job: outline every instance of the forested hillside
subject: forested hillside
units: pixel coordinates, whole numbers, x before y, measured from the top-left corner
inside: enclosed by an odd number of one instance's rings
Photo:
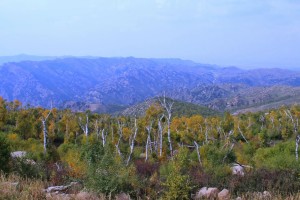
[[[230,192],[232,198],[254,192],[268,191],[273,195],[285,196],[298,193],[300,188],[299,176],[300,168],[298,155],[300,106],[296,105],[260,112],[232,115],[228,112],[223,115],[204,117],[199,114],[195,114],[191,116],[174,116],[174,102],[168,98],[160,97],[157,102],[150,104],[144,115],[133,117],[102,115],[89,112],[73,112],[69,110],[48,109],[24,106],[20,101],[10,102],[0,98],[0,125],[1,135],[0,139],[1,149],[0,169],[7,173],[16,173],[34,180],[45,180],[47,186],[67,184],[75,180],[82,182],[87,191],[110,196],[118,195],[123,192],[134,198],[167,199],[187,199],[196,194],[201,187],[216,187],[220,189],[227,188]],[[26,150],[27,154],[24,159],[11,160],[9,152]],[[244,170],[233,174],[236,164]]]

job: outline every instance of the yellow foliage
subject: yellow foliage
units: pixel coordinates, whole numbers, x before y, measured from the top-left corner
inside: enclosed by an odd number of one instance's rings
[[[83,178],[86,173],[87,168],[86,163],[80,160],[80,152],[74,149],[68,151],[63,155],[61,155],[61,157],[62,161],[66,162],[71,169],[70,170],[70,175],[75,178]]]
[[[7,135],[7,139],[10,141],[15,142],[15,141],[19,141],[20,139],[18,135],[19,134],[13,133],[11,133]]]

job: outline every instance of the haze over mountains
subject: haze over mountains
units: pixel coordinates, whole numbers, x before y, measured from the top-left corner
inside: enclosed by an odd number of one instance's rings
[[[171,98],[200,105],[204,105],[220,111],[228,110],[233,111],[252,108],[258,108],[263,105],[277,106],[287,103],[291,104],[296,102],[300,97],[300,73],[295,71],[280,69],[257,69],[247,70],[234,67],[220,67],[213,65],[200,64],[191,61],[176,59],[150,59],[129,57],[125,58],[67,57],[62,58],[48,57],[29,57],[23,56],[27,61],[9,59],[0,58],[0,77],[1,81],[0,88],[0,95],[9,100],[18,99],[24,103],[34,105],[49,106],[51,101],[56,106],[60,107],[78,109],[88,109],[101,112],[109,112],[131,106],[164,93]]]

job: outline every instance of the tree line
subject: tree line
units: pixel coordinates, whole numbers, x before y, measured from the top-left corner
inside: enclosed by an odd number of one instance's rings
[[[278,170],[280,174],[295,174],[297,180],[299,171],[298,150],[300,138],[299,129],[300,106],[296,105],[261,112],[233,115],[228,112],[221,116],[204,117],[200,115],[173,117],[173,101],[162,96],[157,102],[149,106],[144,116],[139,117],[131,116],[114,116],[87,112],[74,112],[70,110],[47,109],[39,107],[23,106],[21,102],[17,100],[9,102],[0,97],[0,127],[2,140],[8,144],[10,151],[24,150],[29,152],[29,157],[42,165],[42,169],[49,168],[47,172],[41,174],[41,170],[31,169],[22,173],[27,176],[40,177],[55,182],[77,179],[83,180],[87,187],[94,191],[109,194],[114,194],[121,191],[130,193],[137,196],[150,196],[154,198],[165,197],[171,199],[182,199],[187,198],[201,186],[213,185],[226,187],[237,193],[250,188],[254,190],[261,188],[270,189],[268,184],[251,181],[255,176],[264,176]],[[232,176],[231,167],[235,163],[249,167],[245,183],[237,183],[240,177]],[[282,176],[282,180],[269,180],[280,182],[281,189],[287,193],[296,192],[299,188],[299,184],[291,179],[287,180]],[[289,182],[288,186],[282,186],[284,182]]]

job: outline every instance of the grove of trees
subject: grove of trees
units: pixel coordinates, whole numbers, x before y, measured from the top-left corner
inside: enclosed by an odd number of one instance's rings
[[[177,117],[172,115],[172,102],[162,97],[160,101],[150,106],[143,117],[115,116],[93,113],[88,111],[80,113],[69,110],[48,109],[37,107],[24,106],[18,101],[9,102],[0,97],[0,169],[8,173],[14,172],[30,178],[42,179],[53,184],[62,184],[75,180],[81,181],[88,190],[109,195],[114,195],[124,191],[134,197],[142,197],[174,199],[188,199],[200,188],[204,186],[211,186],[229,189],[234,195],[249,191],[279,191],[283,194],[297,193],[300,189],[299,174],[300,170],[298,148],[300,139],[299,128],[300,106],[282,107],[264,112],[248,113],[236,115],[225,113],[221,116],[205,117],[198,115]],[[13,151],[28,151],[27,157],[35,161],[37,165],[27,166],[31,164],[13,165],[8,154]],[[245,166],[245,176],[232,175],[231,167],[236,163]]]

